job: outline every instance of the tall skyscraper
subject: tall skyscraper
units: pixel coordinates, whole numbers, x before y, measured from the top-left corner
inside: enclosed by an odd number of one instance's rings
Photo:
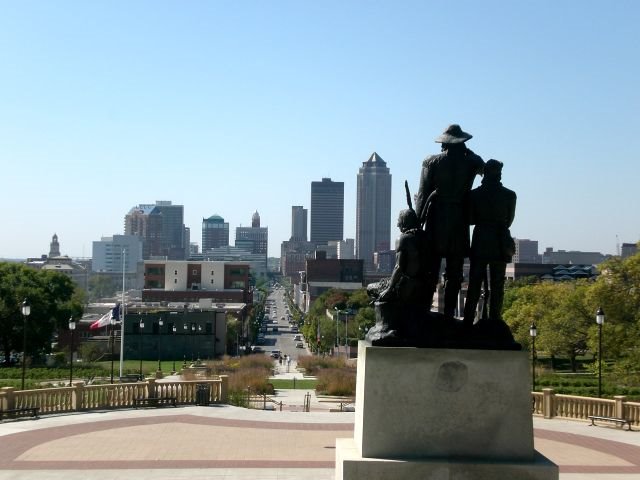
[[[363,163],[357,176],[356,244],[356,258],[364,260],[365,270],[373,270],[373,252],[386,251],[390,249],[391,207],[391,175],[385,162],[375,151],[367,161]]]
[[[262,258],[260,269],[266,273],[267,269],[268,241],[268,227],[260,227],[260,217],[257,211],[252,216],[252,227],[236,227],[235,246],[252,254],[259,254]]]
[[[143,255],[145,260],[154,257],[162,257],[173,260],[184,260],[188,251],[188,242],[184,244],[188,236],[184,223],[184,207],[180,205],[172,205],[172,201],[156,201],[155,205],[143,204],[133,207],[125,217],[125,235],[137,235],[143,237]]]
[[[310,241],[318,245],[326,245],[329,240],[343,240],[344,218],[344,182],[334,182],[329,178],[323,178],[320,182],[314,181],[311,185],[311,236]]]
[[[229,223],[224,221],[224,218],[218,215],[213,215],[210,217],[202,220],[202,251],[204,252],[210,249],[229,245]]]
[[[303,206],[292,206],[292,214],[291,241],[307,241],[307,209],[303,208]]]
[[[268,227],[260,227],[260,217],[257,211],[252,216],[252,227],[237,227],[236,230],[235,246],[255,254],[264,254],[266,263],[268,247]]]

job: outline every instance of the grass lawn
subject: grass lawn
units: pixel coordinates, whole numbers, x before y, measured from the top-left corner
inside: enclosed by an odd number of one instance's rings
[[[145,375],[154,375],[158,368],[158,360],[142,360],[142,373]],[[123,363],[123,373],[137,374],[140,370],[140,360],[125,360]],[[173,360],[163,360],[161,363],[163,374],[167,375],[172,373],[173,365]],[[102,361],[95,363],[105,370],[110,371],[111,367],[111,361]],[[119,360],[114,360],[114,375],[119,376]],[[176,360],[175,364],[177,371],[181,370],[183,364],[183,360]]]
[[[318,381],[314,379],[295,379],[295,387],[293,379],[273,379],[269,382],[273,384],[275,389],[301,389],[314,390]]]

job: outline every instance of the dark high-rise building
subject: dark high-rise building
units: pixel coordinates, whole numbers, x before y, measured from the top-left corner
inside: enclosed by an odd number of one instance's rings
[[[307,241],[307,210],[301,206],[292,206],[292,219],[291,236],[290,240],[295,241]]]
[[[365,270],[372,270],[374,263],[374,252],[390,251],[391,205],[391,175],[385,162],[375,151],[367,161],[362,164],[357,176],[356,244],[356,258],[364,260]]]
[[[334,182],[329,178],[323,178],[320,182],[314,181],[311,185],[311,216],[310,241],[318,245],[326,245],[328,241],[334,240],[338,241],[343,239],[344,219],[344,182]]]
[[[204,219],[203,217],[202,226],[202,251],[204,252],[210,249],[217,248],[229,245],[229,223],[224,221],[224,218],[218,215],[212,215],[211,217]]]
[[[132,208],[125,217],[125,235],[137,235],[143,237],[143,256],[145,260],[154,257],[162,257],[173,260],[184,260],[188,249],[188,244],[184,245],[187,236],[184,221],[184,207],[180,205],[172,205],[171,201],[156,201],[155,205],[142,204]]]

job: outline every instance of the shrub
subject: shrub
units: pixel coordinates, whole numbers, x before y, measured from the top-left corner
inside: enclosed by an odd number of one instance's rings
[[[340,369],[334,368],[329,368],[318,371],[317,377],[318,381],[316,388],[316,392],[329,395],[351,396],[355,395],[356,381],[356,370],[344,368]]]
[[[249,387],[253,393],[260,394],[274,394],[273,386],[268,381],[273,365],[271,360],[265,356],[253,355],[254,356],[234,357],[223,357],[221,361],[206,362],[205,376],[210,377],[218,375],[229,375],[229,403],[238,406],[247,406],[247,388]]]
[[[302,356],[298,358],[298,366],[305,369],[306,374],[310,375],[317,376],[319,371],[326,369],[336,369],[347,368],[345,360],[343,357],[334,358],[336,357],[308,356]]]

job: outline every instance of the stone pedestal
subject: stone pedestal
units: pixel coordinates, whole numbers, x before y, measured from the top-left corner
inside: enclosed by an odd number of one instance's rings
[[[336,480],[414,478],[439,480],[460,479],[468,480],[496,478],[549,480],[558,478],[558,467],[534,450],[528,358],[526,352],[503,351],[374,347],[362,341],[359,346],[354,439],[338,439],[336,447]]]

